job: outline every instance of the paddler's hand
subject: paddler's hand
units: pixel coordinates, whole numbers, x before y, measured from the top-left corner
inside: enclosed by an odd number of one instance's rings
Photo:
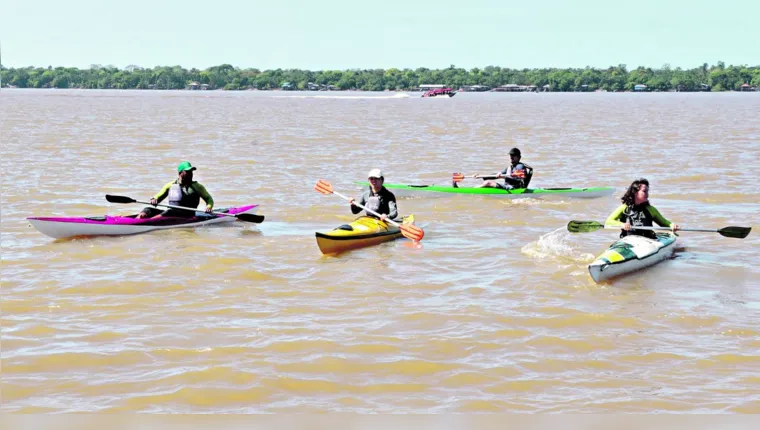
[[[157,199],[153,198],[150,199],[150,204],[154,206],[157,206],[158,203]]]
[[[679,230],[680,226],[677,224],[673,224],[672,223],[671,228],[674,233]]]
[[[627,222],[623,225],[622,229],[626,231],[630,231],[631,229],[631,224],[628,222]]]
[[[210,213],[212,212],[212,208],[211,206],[207,206],[205,210],[206,213]]]
[[[387,215],[383,214],[381,214],[380,219],[380,220],[384,222],[387,221]]]
[[[349,200],[350,206],[354,206],[355,199],[354,198],[350,198]]]

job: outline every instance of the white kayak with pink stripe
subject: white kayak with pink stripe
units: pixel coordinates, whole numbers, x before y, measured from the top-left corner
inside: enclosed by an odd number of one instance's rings
[[[195,216],[187,218],[181,217],[136,218],[137,215],[123,216],[71,217],[31,217],[27,219],[37,230],[46,235],[56,239],[84,236],[107,236],[130,235],[159,230],[181,228],[194,228],[213,224],[228,223],[237,221],[236,217],[195,212]],[[232,215],[247,214],[254,214],[258,208],[258,205],[239,206],[215,211]]]

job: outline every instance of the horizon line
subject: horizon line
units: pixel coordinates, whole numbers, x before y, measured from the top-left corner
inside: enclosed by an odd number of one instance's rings
[[[658,67],[644,66],[639,65],[632,68],[626,63],[611,64],[607,66],[593,66],[589,65],[573,67],[544,66],[538,67],[513,67],[490,64],[486,66],[463,67],[452,64],[447,67],[429,67],[425,66],[409,67],[392,67],[386,68],[378,67],[326,68],[316,69],[293,67],[262,68],[237,66],[230,63],[223,63],[202,68],[196,67],[187,67],[179,64],[167,65],[142,66],[132,63],[122,67],[111,64],[105,64],[93,63],[86,67],[53,65],[41,66],[37,65],[15,66],[8,66],[0,62],[0,67],[4,69],[49,68],[64,68],[84,70],[96,68],[112,68],[120,70],[126,70],[130,68],[149,69],[165,67],[178,67],[189,70],[193,69],[202,70],[228,65],[238,70],[257,70],[262,71],[285,70],[320,71],[338,71],[389,70],[393,69],[402,70],[416,70],[420,69],[435,70],[461,69],[465,70],[482,69],[490,67],[513,70],[531,70],[554,69],[566,70],[571,69],[606,69],[620,67],[633,70],[641,68],[657,70],[661,70],[666,68],[687,70],[700,68],[704,66],[714,67],[722,63],[724,67],[741,67],[760,68],[760,63],[754,65],[747,63],[727,64],[720,60],[712,64],[705,62],[690,68],[678,66],[673,66],[669,63],[665,63]]]

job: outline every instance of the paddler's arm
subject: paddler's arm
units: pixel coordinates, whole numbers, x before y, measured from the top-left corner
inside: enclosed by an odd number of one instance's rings
[[[171,187],[175,182],[176,181],[172,181],[168,183],[153,197],[153,200],[156,200],[156,203],[159,203],[165,199],[168,195],[169,191]]]
[[[504,176],[501,176],[506,173],[506,170],[501,171],[503,172],[498,173],[481,175],[479,174],[475,174],[471,175],[472,178],[476,178],[485,180],[489,180],[498,179]]]
[[[390,219],[394,219],[398,216],[398,212],[397,205],[395,197],[391,195],[388,201],[389,214],[386,216]]]
[[[206,208],[206,212],[210,212],[213,210],[214,200],[203,185],[198,182],[193,183],[193,187],[202,199],[203,199],[207,206]]]
[[[622,215],[626,208],[625,203],[616,209],[607,219],[605,222],[605,226],[621,227],[625,225],[622,221]]]
[[[666,227],[670,227],[672,223],[668,220],[667,220],[654,206],[650,205],[646,208],[652,217],[654,222],[661,226]]]
[[[490,180],[506,178],[507,176],[508,168],[505,168],[505,169],[495,174],[491,175],[487,175],[479,176],[481,178],[485,180]]]
[[[352,214],[356,214],[360,213],[363,209],[353,204],[354,200],[355,199],[351,199],[350,203],[350,208],[352,212]],[[360,203],[361,205],[365,205],[366,201],[365,195],[368,195],[368,191],[367,193],[363,194],[361,198]]]
[[[647,209],[652,217],[654,222],[661,226],[666,227],[671,227],[675,231],[679,230],[679,225],[673,223],[664,217],[654,206],[650,205]]]

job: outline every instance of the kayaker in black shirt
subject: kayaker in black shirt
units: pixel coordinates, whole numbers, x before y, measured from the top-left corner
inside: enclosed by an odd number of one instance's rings
[[[374,169],[369,172],[368,177],[370,184],[369,189],[363,194],[359,203],[369,209],[381,214],[380,219],[384,221],[387,219],[395,219],[398,215],[398,213],[395,195],[383,186],[384,180],[383,173],[378,169]],[[356,200],[352,198],[350,201],[350,207],[353,214],[359,214],[363,209],[353,204]],[[367,213],[367,216],[377,218],[374,214]]]
[[[504,185],[494,180],[487,180],[475,188],[499,188],[504,189],[527,188],[529,182],[532,175],[532,168],[521,161],[521,151],[517,148],[512,148],[509,153],[511,164],[492,178],[497,179],[504,179]],[[458,187],[455,181],[453,187]],[[479,175],[472,175],[473,179]]]
[[[678,224],[674,224],[661,215],[659,211],[649,203],[649,183],[647,179],[643,178],[634,181],[629,187],[627,191],[621,199],[623,204],[616,209],[607,219],[604,225],[611,226],[620,226],[622,230],[620,237],[624,237],[628,235],[639,235],[652,239],[656,239],[656,235],[654,231],[650,230],[636,230],[631,228],[639,226],[652,227],[654,222],[663,227],[671,227],[675,233],[679,228]]]

